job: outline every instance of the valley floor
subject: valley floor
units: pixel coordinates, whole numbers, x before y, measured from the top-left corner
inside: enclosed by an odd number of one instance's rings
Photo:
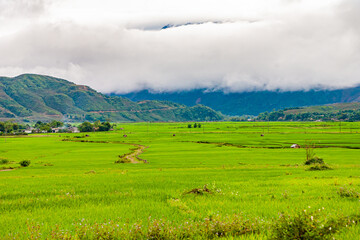
[[[290,123],[286,122],[258,123],[203,122],[200,128],[188,128],[188,123],[150,123],[118,124],[118,130],[109,132],[82,134],[51,134],[16,137],[0,138],[0,169],[14,169],[0,172],[0,239],[94,239],[153,238],[157,239],[233,237],[241,239],[264,239],[306,235],[310,239],[318,238],[357,239],[360,234],[360,214],[359,210],[360,188],[360,123],[342,123],[341,130],[338,123]],[[312,152],[325,161],[330,170],[309,171],[310,166],[305,166],[305,145],[315,146]],[[30,166],[20,168],[18,162],[30,159]],[[302,147],[298,149],[289,148],[293,144],[298,144]],[[125,160],[126,156],[131,156],[130,162]]]

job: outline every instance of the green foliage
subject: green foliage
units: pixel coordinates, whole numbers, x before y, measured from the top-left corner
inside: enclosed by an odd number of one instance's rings
[[[120,158],[114,162],[117,164],[118,163],[131,163],[130,159],[126,158]]]
[[[347,198],[360,198],[360,193],[356,190],[352,188],[349,188],[345,186],[344,187],[340,187],[337,192],[337,193],[340,197]]]
[[[24,167],[28,167],[31,163],[31,161],[29,160],[23,160],[19,162],[20,166]]]
[[[79,131],[82,132],[90,132],[94,131],[94,127],[93,126],[90,122],[84,122],[78,126]]]
[[[282,110],[275,111],[269,112],[271,113],[266,112],[259,114],[256,120],[265,121],[330,121],[328,120],[337,121],[347,121],[349,122],[360,121],[360,103],[340,103],[338,104],[328,105],[322,106],[318,106],[299,108],[290,108]],[[339,122],[339,130],[341,126]]]
[[[55,120],[54,120],[50,122],[49,125],[50,127],[54,128],[58,128],[63,126],[65,124],[63,122]]]
[[[140,222],[131,225],[129,224],[122,224],[115,222],[87,224],[86,222],[82,221],[76,224],[76,230],[73,234],[56,228],[52,232],[53,239],[63,239],[67,238],[76,239],[158,239],[214,239],[221,237],[236,237],[249,235],[257,232],[259,226],[256,220],[251,221],[239,215],[234,215],[232,216],[223,217],[217,216],[211,216],[201,220],[196,221],[188,220],[181,223],[170,222],[164,219],[152,219],[149,217],[147,225]],[[33,239],[37,236],[38,232],[33,230]],[[36,229],[36,226],[27,227],[31,229]]]
[[[333,169],[326,164],[325,163],[322,158],[317,157],[314,152],[315,146],[315,144],[307,141],[305,144],[306,159],[304,163],[304,165],[306,165],[311,166],[306,169],[308,171],[317,171],[330,170]]]
[[[331,170],[333,169],[324,163],[314,163],[316,164],[312,164],[309,168],[305,169],[308,171],[320,171],[327,170]]]
[[[338,222],[324,219],[320,214],[320,208],[319,211],[311,211],[304,210],[294,215],[290,215],[280,214],[279,218],[272,226],[272,230],[270,239],[283,240],[293,240],[297,239],[308,240],[315,240],[332,239],[332,235],[336,232],[343,227],[343,222]]]
[[[0,132],[5,133],[15,133],[19,131],[21,129],[25,129],[26,127],[22,125],[20,125],[17,123],[15,123],[11,121],[8,121],[4,122],[0,122]]]
[[[90,124],[92,123],[86,121],[79,125],[78,128],[80,132],[84,132],[101,131],[109,131],[111,128],[111,124],[108,122],[103,122],[97,121],[93,124]]]
[[[109,131],[111,128],[111,124],[108,122],[104,122],[100,124],[98,128],[98,131]]]
[[[0,165],[9,163],[9,160],[4,158],[0,158]]]
[[[225,119],[222,115],[207,107],[198,105],[193,107],[187,107],[183,105],[166,101],[145,101],[136,103],[124,98],[115,96],[110,97],[102,94],[86,86],[76,85],[68,81],[52,77],[32,74],[26,74],[13,78],[0,78],[0,107],[0,117],[9,118],[19,118],[28,117],[45,121],[52,119],[61,119],[65,117],[69,120],[76,122],[88,121],[92,122],[98,120],[103,121],[126,121],[130,122],[139,121],[201,121],[207,120],[211,121]],[[108,126],[102,126],[103,130]]]
[[[313,157],[310,157],[306,160],[304,164],[306,165],[319,164],[321,165],[325,163],[324,162],[323,159],[316,156],[311,156]]]

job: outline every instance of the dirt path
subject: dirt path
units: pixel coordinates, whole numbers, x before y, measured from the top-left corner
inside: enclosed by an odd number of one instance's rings
[[[129,154],[124,156],[124,158],[128,160],[132,163],[138,163],[142,162],[144,163],[148,163],[148,161],[139,157],[139,155],[143,153],[146,148],[149,148],[147,147],[142,145],[134,144],[130,144],[132,145],[137,147],[137,148],[133,150],[133,152]]]
[[[62,141],[80,142],[89,143],[99,143],[118,144],[122,144],[134,146],[136,148],[130,149],[133,152],[126,154],[122,155],[122,158],[126,159],[129,162],[134,163],[138,163],[142,162],[145,163],[149,163],[148,161],[139,157],[139,155],[143,153],[148,146],[141,145],[139,144],[129,143],[114,141],[101,141],[83,140],[63,139]]]
[[[0,171],[1,172],[11,171],[15,169],[3,169],[1,170]]]

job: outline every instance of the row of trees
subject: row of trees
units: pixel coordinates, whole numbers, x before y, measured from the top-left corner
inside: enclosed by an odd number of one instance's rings
[[[194,123],[194,125],[190,124],[188,124],[188,128],[193,128],[191,127],[196,128],[201,128],[201,124],[199,123]]]
[[[316,112],[294,113],[287,113],[282,110],[274,111],[269,113],[267,112],[259,114],[259,116],[254,120],[267,121],[314,121],[318,120],[323,121],[350,121],[348,122],[360,121],[360,111],[351,110],[347,110],[335,112],[322,113]]]
[[[48,123],[39,121],[35,123],[34,128],[38,131],[43,132],[43,131],[47,132],[51,132],[52,130],[52,128],[59,128],[64,126],[64,123],[60,121],[54,120]],[[70,125],[71,126],[66,126],[68,127],[72,126]]]
[[[27,128],[25,127],[27,126],[20,125],[16,123],[9,121],[5,121],[7,122],[0,122],[0,130],[1,134],[5,134],[19,131],[19,130]]]
[[[99,120],[95,122],[94,123],[94,124],[91,123],[86,121],[79,125],[78,128],[80,132],[85,132],[102,131],[109,131],[112,127],[113,129],[114,125],[112,125],[108,122],[100,122]]]

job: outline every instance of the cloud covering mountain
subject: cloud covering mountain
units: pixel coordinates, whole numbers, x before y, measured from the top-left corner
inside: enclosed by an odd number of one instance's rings
[[[108,0],[102,2],[90,0],[36,0],[32,1],[16,0],[0,0],[0,76],[13,76],[23,73],[35,73],[51,75],[68,79],[79,84],[85,84],[103,92],[114,92],[123,93],[145,89],[156,91],[174,91],[205,88],[235,92],[258,90],[306,90],[314,88],[330,89],[354,86],[360,84],[360,2],[356,0],[321,0],[317,1],[305,0],[229,0],[169,1],[161,0],[149,1],[145,0],[123,1]]]

